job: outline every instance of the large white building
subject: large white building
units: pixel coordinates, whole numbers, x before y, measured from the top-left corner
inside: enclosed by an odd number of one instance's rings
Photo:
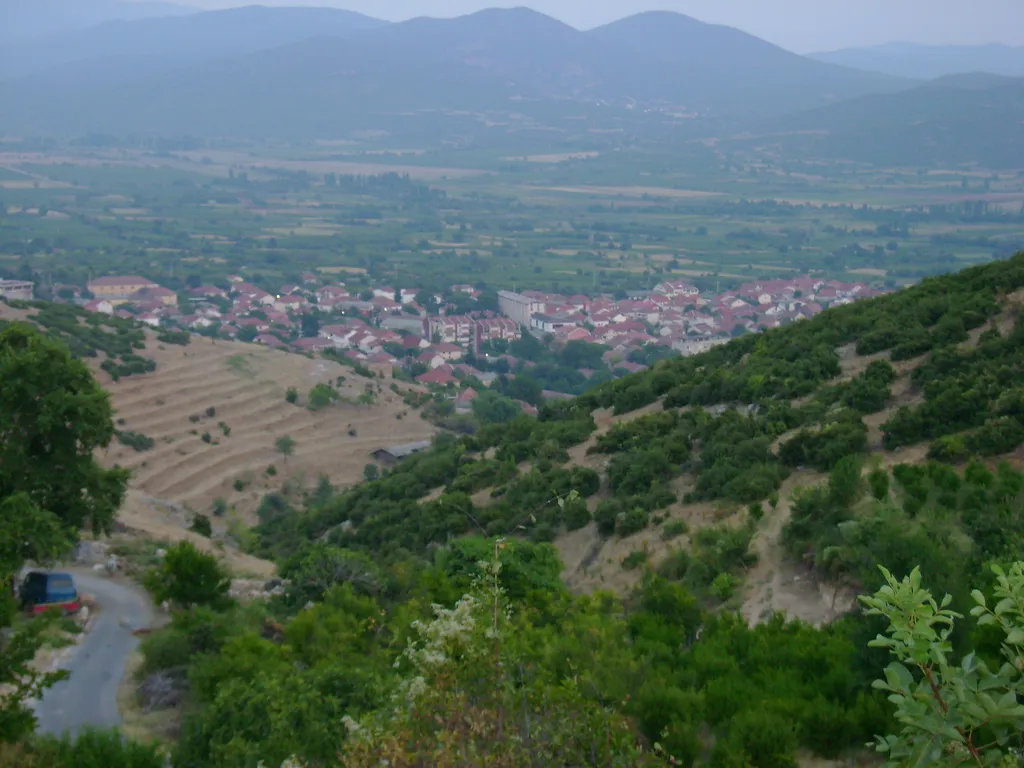
[[[544,303],[534,298],[510,291],[498,291],[499,309],[505,316],[522,325],[529,326],[532,314],[542,313],[545,307]]]
[[[0,297],[10,300],[26,300],[31,301],[34,297],[34,283],[29,281],[7,280],[0,280]]]

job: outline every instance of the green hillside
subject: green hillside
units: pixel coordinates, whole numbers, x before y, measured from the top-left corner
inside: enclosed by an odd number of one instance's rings
[[[798,756],[854,757],[878,734],[898,733],[892,703],[869,683],[884,674],[886,651],[866,645],[888,622],[856,611],[854,596],[883,586],[882,564],[900,578],[920,564],[924,582],[961,614],[969,614],[971,585],[991,597],[995,584],[988,565],[1021,559],[1024,478],[1012,454],[1024,440],[1024,324],[1020,319],[1024,253],[1008,260],[925,281],[900,293],[842,307],[781,329],[742,337],[701,356],[659,362],[646,372],[600,386],[583,396],[463,437],[447,436],[376,480],[339,493],[324,485],[304,497],[267,496],[253,549],[278,560],[288,586],[270,605],[185,612],[145,644],[143,674],[188,667],[188,714],[175,757],[175,766],[276,766],[292,754],[319,765],[632,765],[794,766]],[[833,613],[810,624],[771,613],[799,593],[797,582],[831,588]],[[580,567],[619,593],[566,588],[571,542],[588,535],[593,543]],[[973,651],[989,662],[999,659],[999,637],[958,624],[946,653]],[[994,745],[1019,744],[1017,729],[996,735]],[[791,584],[772,581],[775,571],[799,573]],[[606,553],[623,543],[632,549],[616,561]]]
[[[778,141],[786,150],[809,156],[833,158],[896,166],[977,163],[989,168],[1019,168],[1024,162],[1024,144],[1019,127],[1024,115],[1024,79],[976,73],[946,77],[898,94],[879,93],[792,115],[762,125],[765,130],[779,132]]]

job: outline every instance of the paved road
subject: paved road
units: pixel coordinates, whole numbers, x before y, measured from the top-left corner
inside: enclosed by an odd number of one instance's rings
[[[75,734],[85,727],[112,727],[122,723],[117,704],[117,692],[124,674],[126,661],[138,645],[138,639],[132,635],[132,630],[148,626],[152,618],[150,603],[141,589],[84,572],[74,572],[79,591],[94,596],[101,608],[87,636],[59,666],[71,672],[69,679],[60,682],[45,692],[35,709],[41,732],[59,735],[66,731]]]

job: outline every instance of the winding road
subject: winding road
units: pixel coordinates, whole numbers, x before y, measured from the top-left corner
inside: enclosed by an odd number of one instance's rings
[[[59,668],[70,671],[70,677],[47,690],[35,706],[40,732],[57,735],[68,732],[73,735],[88,727],[112,727],[122,724],[117,702],[118,689],[124,675],[126,663],[140,641],[131,632],[149,625],[153,617],[151,604],[141,589],[125,583],[111,580],[87,572],[73,571],[80,592],[94,596],[100,607],[84,640],[59,664]]]

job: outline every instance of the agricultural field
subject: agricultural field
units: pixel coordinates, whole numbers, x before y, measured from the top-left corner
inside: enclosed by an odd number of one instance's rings
[[[114,379],[103,365],[109,354],[101,347],[95,357],[86,356],[98,380],[110,394],[119,437],[103,452],[102,463],[129,468],[132,475],[122,523],[157,540],[180,538],[196,512],[210,517],[216,535],[235,534],[257,523],[263,498],[274,493],[297,499],[326,481],[339,490],[361,482],[372,451],[386,446],[430,439],[436,429],[403,403],[401,393],[415,386],[403,383],[397,393],[389,380],[365,378],[346,366],[321,358],[313,359],[257,345],[195,337],[185,346],[160,342],[152,331],[134,330],[142,342],[135,351],[153,369]],[[315,385],[331,383],[339,398],[331,406],[315,411],[308,409],[307,395]],[[0,321],[40,322],[47,314],[0,304]],[[287,456],[280,451],[276,442],[286,436],[294,442]],[[294,404],[285,399],[290,388],[298,393]],[[358,402],[369,387],[373,402]]]
[[[594,293],[642,290],[668,275],[690,280],[702,288],[724,290],[744,280],[810,272],[892,288],[1008,254],[1023,245],[1024,177],[1018,172],[965,169],[878,168],[838,162],[783,162],[769,149],[732,151],[689,143],[673,151],[628,146],[614,151],[572,147],[512,154],[506,149],[387,148],[367,142],[361,145],[251,145],[176,152],[70,147],[48,152],[0,153],[0,270],[12,277],[41,272],[42,284],[83,283],[91,275],[112,272],[142,275],[179,290],[190,277],[208,282],[243,271],[248,279],[279,285],[303,271],[347,269],[355,285],[369,286],[403,279],[440,290],[456,282],[488,287]]]

